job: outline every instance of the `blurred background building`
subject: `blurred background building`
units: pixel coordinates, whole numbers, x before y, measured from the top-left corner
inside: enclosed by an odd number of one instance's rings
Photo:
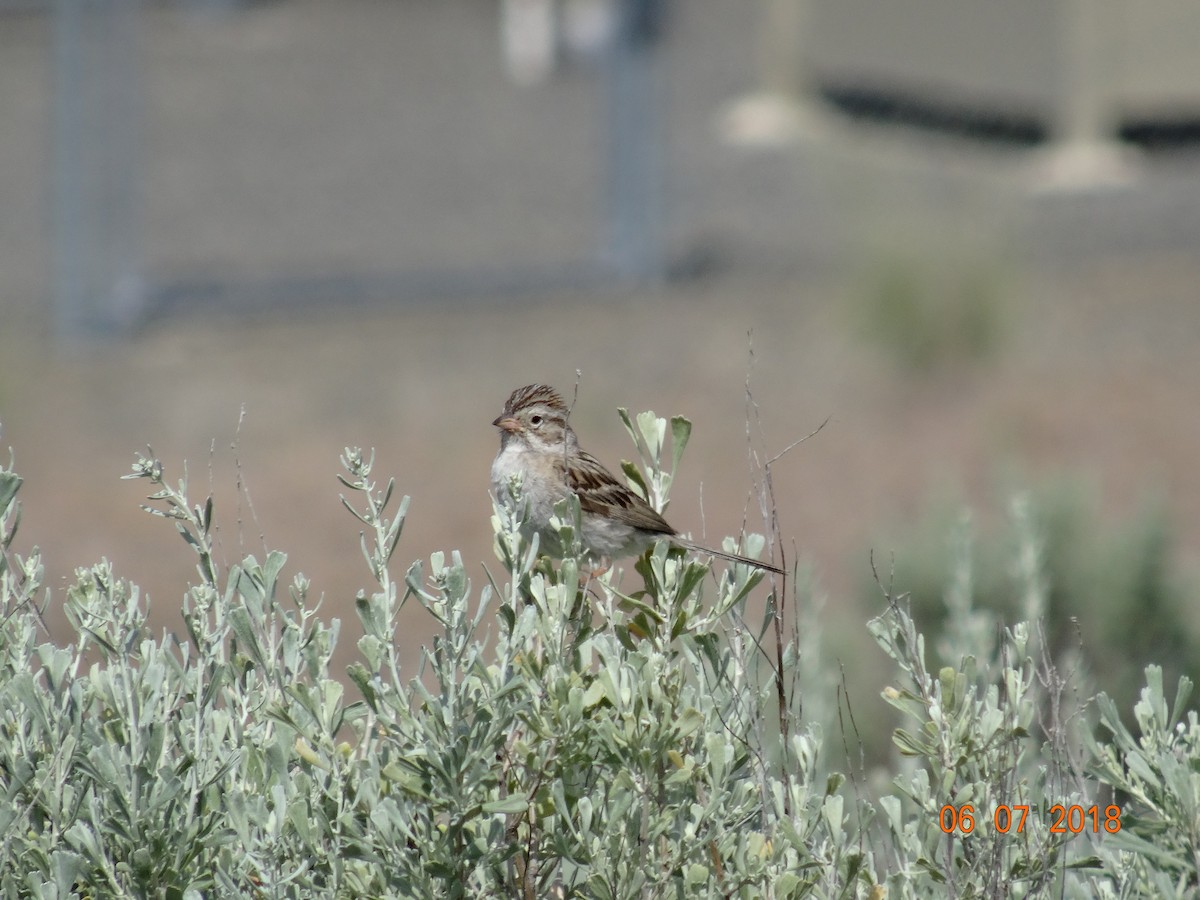
[[[738,205],[721,196],[718,184],[736,181],[710,169],[728,145],[801,144],[795,153],[848,150],[864,138],[845,127],[848,118],[957,136],[977,144],[955,148],[960,157],[1014,149],[1002,170],[1027,192],[1066,188],[1094,195],[1098,188],[1145,182],[1137,148],[1192,145],[1200,118],[1200,79],[1189,39],[1200,31],[1200,14],[1182,2],[1141,10],[1084,0],[1046,4],[896,3],[884,9],[818,0],[763,0],[750,16],[708,9],[669,10],[664,0],[507,0],[417,11],[404,4],[353,4],[343,9],[220,1],[150,5],[138,0],[21,1],[7,8],[13,35],[40,35],[53,97],[40,96],[51,119],[28,134],[52,145],[38,202],[51,228],[35,230],[34,241],[52,240],[49,289],[58,336],[126,330],[156,316],[178,312],[395,301],[443,296],[523,295],[614,281],[662,279],[713,263],[713,240],[751,244],[743,223],[729,229],[719,219]],[[783,211],[803,205],[815,221],[819,200],[776,178]],[[741,184],[738,197],[772,233],[797,224],[765,213]],[[809,234],[794,247],[830,261],[838,244]],[[287,250],[263,245],[282,217],[291,223]],[[190,198],[207,191],[222,207],[206,215]],[[714,130],[703,117],[740,94]],[[441,57],[418,62],[445,32]],[[1049,232],[1070,230],[1045,209]],[[31,81],[13,57],[13,80]],[[1136,219],[1126,230],[1145,236]],[[190,103],[169,102],[183,90]]]
[[[785,540],[826,597],[831,659],[859,647],[872,606],[867,547],[939,565],[939,537],[916,549],[910,539],[949,506],[975,505],[982,535],[1004,520],[1008,491],[1029,485],[1103,537],[1072,552],[1104,560],[1112,545],[1145,547],[1141,564],[1164,567],[1155,602],[1165,603],[1200,558],[1200,352],[1200,162],[1195,145],[1200,119],[1200,15],[1185,3],[1025,2],[794,0],[277,0],[271,1],[7,0],[0,14],[0,421],[26,481],[24,539],[42,544],[57,585],[100,554],[148,589],[169,624],[191,566],[184,543],[139,511],[136,491],[116,478],[147,442],[197,493],[214,492],[228,560],[280,546],[328,597],[328,614],[352,619],[351,597],[368,579],[333,476],[344,444],[376,447],[379,467],[415,498],[399,556],[406,560],[446,548],[491,563],[487,471],[497,440],[489,424],[512,387],[539,379],[568,390],[581,372],[576,430],[607,463],[630,455],[614,407],[687,414],[698,425],[675,490],[671,521],[711,538],[763,525],[750,494],[760,461],[832,416],[824,432],[777,463],[774,481]],[[1195,613],[1174,608],[1160,617],[1194,634]]]

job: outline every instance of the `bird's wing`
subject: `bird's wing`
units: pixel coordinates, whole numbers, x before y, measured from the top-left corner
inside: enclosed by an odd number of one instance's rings
[[[566,483],[578,497],[582,512],[606,516],[622,523],[647,531],[670,535],[676,534],[675,529],[641,497],[625,485],[616,480],[596,458],[584,451],[578,451],[569,467],[561,458],[556,464],[564,471]]]

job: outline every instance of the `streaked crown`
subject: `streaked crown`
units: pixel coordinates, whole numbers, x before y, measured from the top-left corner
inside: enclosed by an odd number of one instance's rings
[[[503,413],[504,416],[512,416],[523,410],[527,410],[537,405],[541,405],[565,417],[568,410],[566,405],[559,394],[552,388],[543,384],[532,384],[514,390],[506,402]]]

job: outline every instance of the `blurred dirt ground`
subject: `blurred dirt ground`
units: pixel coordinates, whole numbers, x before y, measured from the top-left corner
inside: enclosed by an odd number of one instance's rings
[[[747,378],[769,455],[830,419],[826,428],[775,465],[776,500],[789,555],[814,568],[828,621],[842,631],[834,651],[855,658],[871,608],[858,597],[872,543],[919,516],[932,492],[951,490],[991,507],[1007,472],[1029,481],[1062,472],[1091,478],[1113,519],[1129,513],[1152,491],[1167,496],[1185,565],[1200,565],[1200,260],[1197,256],[1195,166],[1186,156],[1154,161],[1137,187],[1060,199],[1028,195],[1013,174],[1014,158],[915,138],[848,155],[829,145],[747,154],[719,145],[713,122],[723,104],[753,86],[752,26],[733,4],[707,0],[679,13],[670,52],[675,177],[690,186],[674,209],[677,243],[696,235],[716,245],[721,264],[705,277],[640,291],[558,293],[497,304],[469,297],[370,310],[279,311],[247,321],[194,314],[157,322],[128,341],[57,347],[48,339],[46,219],[50,28],[37,15],[4,18],[0,120],[22,124],[0,136],[4,280],[0,337],[0,421],[25,483],[19,548],[42,547],[54,604],[74,569],[104,556],[152,596],[156,621],[173,629],[184,582],[195,570],[189,550],[169,525],[140,511],[142,485],[118,479],[148,443],[175,478],[186,463],[193,501],[213,491],[225,564],[268,546],[284,550],[325,598],[325,615],[343,618],[342,661],[354,653],[353,596],[370,583],[355,524],[338,503],[338,455],[346,444],[375,448],[379,475],[413,498],[397,566],[439,550],[460,550],[479,588],[492,567],[487,471],[498,441],[490,424],[512,387],[539,379],[568,392],[582,372],[574,423],[584,445],[612,466],[632,452],[614,408],[687,415],[696,425],[668,514],[675,525],[709,541],[762,523],[749,496],[756,473],[747,456]],[[374,74],[365,53],[432,66],[438,53],[404,57],[403,48],[468,45],[461,66],[495,70],[491,4],[447,4],[456,12],[432,23],[432,3],[276,3],[238,17],[193,21],[157,8],[148,24],[156,147],[147,179],[167,191],[151,198],[150,266],[158,272],[334,260],[349,267],[390,262],[386,202],[357,185],[347,192],[316,161],[342,152],[337,141],[273,161],[233,148],[240,166],[263,165],[220,188],[222,158],[188,150],[190,129],[253,125],[215,112],[207,124],[185,115],[187,101],[205,110],[235,87],[206,92],[199,74],[230,75],[222,54],[245,61],[238,47],[257,47],[263,78],[285,93],[289,70],[267,65],[294,41],[307,48],[322,33],[326,63],[359,52],[363,80]],[[872,261],[897,255],[914,263],[934,287],[959,257],[997,259],[998,338],[992,355],[910,373],[856,331],[856,309],[872,286]],[[284,201],[293,186],[347,228],[362,208],[370,240],[327,246],[321,221],[294,221]],[[432,216],[429,229],[412,232],[450,259],[475,258],[456,220]],[[530,228],[555,233],[554,191],[542,185]],[[521,228],[521,194],[488,207],[502,227]],[[403,633],[413,647],[429,637],[429,622],[414,606]],[[311,82],[295,77],[296,92],[271,101],[300,116]],[[511,115],[486,102],[489,80],[477,72],[478,115]],[[570,219],[567,238],[586,244],[587,227]],[[411,135],[421,119],[390,125]],[[479,249],[503,257],[502,241]]]
[[[348,619],[343,650],[349,653],[356,630],[350,600],[369,578],[358,551],[356,525],[338,504],[337,457],[345,443],[376,448],[379,477],[391,474],[414,500],[397,559],[401,567],[436,550],[459,549],[482,586],[481,560],[491,566],[487,470],[497,442],[490,425],[510,387],[539,378],[569,389],[577,367],[584,372],[575,422],[587,446],[611,464],[630,453],[614,407],[688,414],[697,427],[673,494],[671,521],[713,539],[739,529],[753,475],[747,461],[744,394],[748,329],[753,331],[752,385],[770,451],[777,451],[831,415],[827,428],[775,466],[775,481],[782,528],[803,563],[814,565],[831,625],[854,630],[871,611],[855,596],[867,575],[866,550],[878,536],[914,519],[932,492],[952,488],[994,508],[999,473],[1011,462],[1032,479],[1058,472],[1092,477],[1111,517],[1129,513],[1149,490],[1167,493],[1185,557],[1194,565],[1200,532],[1200,424],[1195,413],[1200,367],[1190,336],[1198,326],[1192,262],[1163,258],[1153,262],[1155,289],[1132,311],[1129,298],[1142,282],[1133,263],[1111,262],[1048,281],[1032,294],[1018,329],[996,361],[908,381],[846,334],[836,293],[806,284],[764,287],[732,280],[601,304],[573,297],[506,312],[421,311],[291,323],[165,326],[117,352],[112,347],[46,358],[10,348],[5,355],[5,437],[26,480],[21,546],[42,545],[56,599],[72,568],[105,556],[152,595],[159,622],[170,625],[194,560],[172,527],[139,511],[141,483],[118,481],[136,450],[149,442],[174,476],[187,464],[194,500],[213,490],[226,564],[268,546],[284,549],[326,597],[325,614]],[[404,635],[415,643],[428,637],[428,620],[414,607]],[[234,490],[239,476],[248,487],[254,510]],[[522,348],[536,331],[537,362]],[[751,502],[748,524],[759,525]]]

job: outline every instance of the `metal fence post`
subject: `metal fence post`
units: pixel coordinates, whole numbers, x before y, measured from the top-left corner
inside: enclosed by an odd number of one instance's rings
[[[667,273],[664,239],[663,157],[661,83],[656,47],[663,24],[663,0],[617,0],[617,28],[608,55],[606,76],[608,100],[608,140],[606,190],[607,227],[605,260],[623,280],[664,280]]]
[[[142,84],[140,70],[140,0],[54,0],[55,75],[53,257],[54,330],[59,338],[80,338],[125,330],[134,323],[144,303],[141,251]]]

